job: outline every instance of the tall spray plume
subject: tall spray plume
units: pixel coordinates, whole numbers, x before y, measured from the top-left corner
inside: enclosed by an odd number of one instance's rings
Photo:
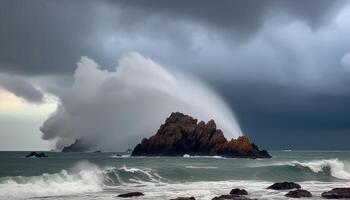
[[[74,82],[72,88],[60,98],[61,102],[56,111],[45,121],[40,129],[45,140],[52,140],[56,142],[56,148],[60,149],[64,146],[72,144],[77,139],[81,139],[92,148],[107,151],[117,151],[132,147],[143,138],[154,134],[170,113],[176,111],[182,112],[204,121],[213,119],[217,122],[217,126],[223,130],[227,137],[239,137],[242,132],[231,110],[220,97],[210,88],[194,77],[190,77],[178,72],[171,72],[152,60],[137,53],[130,53],[119,60],[118,65],[114,71],[102,70],[96,62],[86,57],[82,57],[74,74]]]

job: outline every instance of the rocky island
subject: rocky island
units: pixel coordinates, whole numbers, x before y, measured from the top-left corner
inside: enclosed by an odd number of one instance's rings
[[[200,156],[218,156],[240,158],[272,158],[266,150],[261,150],[245,136],[242,136],[236,139],[227,140],[221,130],[216,128],[216,124],[213,119],[206,123],[193,118],[192,117],[178,112],[174,112],[166,119],[165,123],[161,125],[156,134],[147,139],[143,139],[141,143],[137,145],[132,152],[132,156],[182,156],[186,154]]]

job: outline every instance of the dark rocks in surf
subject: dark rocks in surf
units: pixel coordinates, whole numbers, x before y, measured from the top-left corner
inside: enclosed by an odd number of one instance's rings
[[[231,195],[248,195],[248,192],[247,191],[243,189],[235,188],[236,189],[232,189],[230,192]]]
[[[143,139],[141,143],[136,146],[132,152],[132,156],[182,156],[185,154],[201,156],[217,156],[217,155],[226,157],[243,158],[271,158],[271,157],[266,150],[260,150],[255,144],[250,142],[248,138],[244,136],[228,141],[221,130],[216,128],[216,124],[213,119],[206,123],[202,121],[197,124],[198,120],[178,112],[174,112],[166,120],[164,124],[162,124],[155,135],[147,139]]]
[[[328,199],[342,199],[346,198],[346,199],[350,198],[350,188],[335,188],[329,191],[325,192],[324,191],[321,195],[322,197]]]
[[[302,187],[298,184],[293,182],[278,182],[280,183],[275,183],[272,185],[268,187],[267,188],[267,189],[280,190],[298,189],[299,189]]]
[[[169,199],[172,200],[197,200],[193,197],[178,197],[174,199]]]
[[[236,195],[232,195],[231,194],[227,195],[223,195],[212,198],[212,200],[254,200],[243,196]]]
[[[144,196],[144,194],[140,192],[128,192],[130,193],[119,194],[118,197],[126,198],[135,197]]]
[[[294,190],[289,192],[284,196],[294,198],[299,198],[312,197],[312,195],[309,191],[301,189],[296,189],[298,190]]]
[[[63,148],[62,151],[63,152],[83,152],[91,150],[90,144],[89,146],[87,143],[83,142],[84,141],[80,139],[76,139],[74,143],[70,145]]]
[[[26,158],[37,157],[35,158],[40,158],[49,157],[47,155],[42,152],[40,153],[34,152],[29,153],[27,156],[26,154]]]

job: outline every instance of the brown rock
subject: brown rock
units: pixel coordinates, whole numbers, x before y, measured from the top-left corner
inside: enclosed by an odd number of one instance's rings
[[[247,198],[243,196],[233,195],[229,194],[231,195],[224,195],[218,196],[213,198],[212,200],[253,200],[248,198]]]
[[[211,155],[218,155],[228,157],[257,158],[269,158],[271,157],[265,149],[261,151],[255,144],[250,142],[248,138],[244,136],[228,141],[221,130],[216,128],[216,123],[212,119],[206,124],[202,121],[197,124],[198,120],[178,112],[171,114],[166,120],[164,124],[160,126],[156,134],[147,139],[143,139],[141,143],[136,146],[132,152],[132,156],[182,156],[185,154],[202,156]]]

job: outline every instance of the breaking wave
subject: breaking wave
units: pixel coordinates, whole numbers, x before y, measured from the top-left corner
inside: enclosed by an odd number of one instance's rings
[[[292,160],[291,165],[299,167],[304,167],[310,169],[312,172],[317,173],[328,173],[332,176],[336,178],[341,179],[350,180],[350,170],[346,164],[346,163],[337,159],[327,159],[325,160],[316,160],[308,162],[303,162],[293,161]]]

